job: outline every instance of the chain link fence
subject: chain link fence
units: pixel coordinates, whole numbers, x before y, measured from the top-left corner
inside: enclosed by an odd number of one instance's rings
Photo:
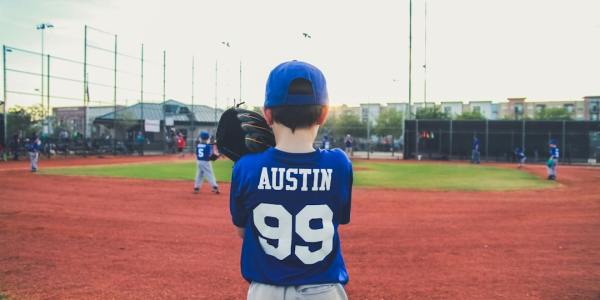
[[[409,120],[404,123],[406,129],[405,140],[404,157],[410,159],[417,158],[439,160],[447,160],[452,159],[468,160],[472,157],[474,138],[478,139],[480,158],[488,161],[509,162],[516,161],[515,151],[522,149],[530,162],[544,162],[548,159],[549,142],[554,141],[561,150],[561,161],[568,163],[583,162],[600,162],[600,121],[502,121],[498,120],[478,121],[432,120]]]
[[[218,109],[216,95],[214,103],[194,103],[194,60],[191,56],[187,65],[180,60],[168,63],[168,52],[147,47],[143,44],[126,40],[113,33],[86,25],[83,31],[82,50],[67,53],[63,56],[47,54],[6,45],[2,47],[3,73],[0,125],[0,153],[23,153],[26,142],[35,135],[41,138],[44,152],[48,154],[130,154],[144,151],[173,152],[178,133],[184,135],[189,150],[200,130],[214,131],[215,124],[223,110]],[[187,95],[184,102],[170,100],[169,95]],[[181,78],[189,77],[189,83],[182,83]],[[24,107],[23,103],[37,105]],[[177,80],[173,80],[173,74],[177,74]]]

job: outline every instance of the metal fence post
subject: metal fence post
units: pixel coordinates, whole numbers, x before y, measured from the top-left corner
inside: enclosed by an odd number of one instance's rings
[[[117,35],[114,35],[114,79],[113,100],[113,153],[117,154],[116,153],[116,139],[117,131],[116,127],[117,121]]]
[[[140,86],[140,108],[141,112],[140,121],[141,119],[140,131],[144,131],[144,121],[145,123],[144,114],[144,45],[142,42],[141,47],[141,60],[140,58],[141,65]],[[143,144],[142,142],[142,148],[143,146],[144,142]]]
[[[84,27],[84,45],[83,68],[83,87],[84,121],[84,141],[87,136],[87,116],[88,96],[89,98],[87,87],[87,31],[88,27],[86,24]]]
[[[191,104],[190,125],[190,131],[191,131],[188,135],[192,140],[191,139],[190,145],[194,146],[193,145],[194,137],[193,139],[194,133],[194,124],[195,120],[194,103],[194,90],[195,70],[195,58],[196,57],[192,56],[192,73],[191,80],[192,78],[191,87]]]
[[[369,113],[367,116],[367,138],[368,142],[367,147],[367,159],[370,159],[371,145],[370,127],[371,123]]]
[[[564,150],[563,151],[563,155],[562,155],[565,159],[562,160],[564,160],[566,159],[567,148],[566,143],[566,122],[564,119],[562,122],[562,146]]]
[[[526,151],[525,149],[526,145],[526,141],[525,136],[526,132],[525,127],[526,121],[527,120],[523,119],[522,124],[522,142],[521,147],[522,151]]]
[[[485,126],[485,137],[486,141],[485,145],[486,157],[486,161],[489,161],[489,125],[489,121],[487,118],[485,121],[486,128]]]
[[[47,111],[46,116],[46,120],[43,120],[42,119],[42,124],[46,121],[46,125],[47,124],[47,119],[50,115],[50,57],[51,57],[48,53],[47,58],[47,66],[46,83],[47,89],[46,100],[47,104],[46,107]]]
[[[418,159],[419,151],[419,120],[415,118],[415,153],[416,157],[414,158]]]
[[[449,123],[449,158],[450,160],[452,155],[453,139],[453,120],[450,120]]]
[[[165,138],[164,136],[163,141],[163,148],[165,152],[166,153],[168,149],[167,148],[166,138],[168,134],[166,128],[167,130],[166,123],[166,112],[165,108],[166,94],[166,50],[163,50],[163,86],[162,101],[162,105],[163,125]]]
[[[215,63],[215,90],[214,109],[214,125],[216,128],[217,118],[217,108],[218,90],[218,60],[216,60]]]
[[[5,162],[7,159],[8,139],[8,135],[7,124],[8,126],[7,118],[8,120],[7,111],[7,83],[6,60],[6,47],[4,44],[2,48],[3,64],[3,136],[3,140],[4,152],[3,154]]]

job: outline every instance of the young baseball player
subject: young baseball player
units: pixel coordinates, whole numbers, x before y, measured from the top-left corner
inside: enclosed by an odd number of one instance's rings
[[[177,134],[177,140],[176,142],[179,155],[180,158],[183,158],[185,155],[184,149],[186,145],[186,143],[185,138],[181,132]]]
[[[37,172],[38,166],[39,153],[41,146],[41,142],[37,136],[33,135],[31,139],[27,142],[26,147],[29,155],[31,166],[31,172]]]
[[[480,164],[480,143],[479,139],[475,136],[473,138],[472,146],[472,150],[471,163],[478,164]]]
[[[233,221],[243,239],[241,259],[241,273],[250,284],[247,299],[348,299],[343,287],[348,281],[348,276],[342,255],[337,226],[350,222],[351,190],[353,177],[351,163],[343,151],[339,149],[314,149],[313,145],[320,125],[325,122],[328,111],[328,95],[324,76],[319,69],[307,63],[296,61],[290,61],[279,65],[271,71],[267,83],[263,113],[275,136],[276,146],[263,152],[244,155],[235,163],[232,176],[230,200],[230,209]]]
[[[550,156],[547,163],[548,180],[556,180],[556,172],[559,156],[559,149],[555,140],[553,138],[549,143],[549,154]]]
[[[209,141],[210,136],[208,132],[202,131],[199,137],[199,141],[196,146],[197,170],[195,180],[194,189],[194,193],[199,193],[200,189],[205,178],[208,181],[212,188],[213,193],[219,194],[218,185],[215,178],[210,160],[213,153],[213,145],[209,144],[208,139]]]
[[[349,155],[349,157],[353,156],[353,139],[351,135],[349,134],[347,134],[345,138],[345,151],[348,157]]]
[[[516,160],[517,160],[519,169],[522,168],[527,158],[525,155],[524,150],[523,150],[519,147],[517,147],[514,152]]]

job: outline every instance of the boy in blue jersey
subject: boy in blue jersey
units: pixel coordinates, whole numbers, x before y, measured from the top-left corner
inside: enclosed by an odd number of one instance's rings
[[[556,172],[559,156],[559,149],[557,146],[556,142],[553,138],[549,143],[549,154],[550,156],[547,163],[548,180],[556,180],[556,176],[557,172]]]
[[[26,147],[29,155],[31,166],[31,172],[37,172],[38,166],[39,153],[41,146],[41,142],[38,137],[34,134],[30,141],[27,142]]]
[[[519,169],[522,168],[527,158],[525,155],[524,150],[523,150],[519,147],[517,147],[514,152],[516,160],[517,160]]]
[[[478,164],[480,164],[480,143],[479,139],[475,136],[473,138],[472,146],[472,150],[471,163]]]
[[[199,193],[200,189],[205,178],[208,181],[212,188],[213,193],[219,194],[218,185],[215,178],[210,160],[213,155],[213,151],[212,146],[208,141],[210,136],[208,132],[202,131],[199,136],[200,140],[196,146],[197,170],[195,180],[194,189],[194,193]]]
[[[231,185],[230,208],[233,222],[243,240],[241,260],[242,275],[250,284],[247,299],[348,299],[343,287],[348,281],[348,274],[342,257],[340,241],[337,228],[341,224],[347,224],[350,220],[351,190],[353,177],[351,163],[342,150],[313,149],[313,145],[320,125],[325,122],[328,111],[328,97],[325,79],[320,70],[310,64],[298,61],[291,61],[279,65],[270,73],[267,83],[263,113],[275,136],[276,146],[263,152],[244,155],[234,166]]]

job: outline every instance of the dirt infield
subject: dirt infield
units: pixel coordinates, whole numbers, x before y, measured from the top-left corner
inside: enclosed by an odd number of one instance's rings
[[[191,194],[192,182],[48,176],[28,173],[26,162],[18,163],[0,163],[0,293],[15,299],[154,299],[159,298],[244,299],[247,286],[239,273],[240,241],[237,237],[228,214],[228,192],[212,196],[205,187],[202,195]],[[351,225],[341,227],[343,250],[350,276],[347,292],[352,299],[600,299],[600,169],[560,166],[559,171],[560,188],[541,191],[494,192],[440,192],[392,190],[354,189]],[[130,158],[79,159],[42,162],[42,168],[53,165],[124,163],[134,161],[165,160],[160,158]],[[543,166],[527,166],[529,171],[543,175]]]

